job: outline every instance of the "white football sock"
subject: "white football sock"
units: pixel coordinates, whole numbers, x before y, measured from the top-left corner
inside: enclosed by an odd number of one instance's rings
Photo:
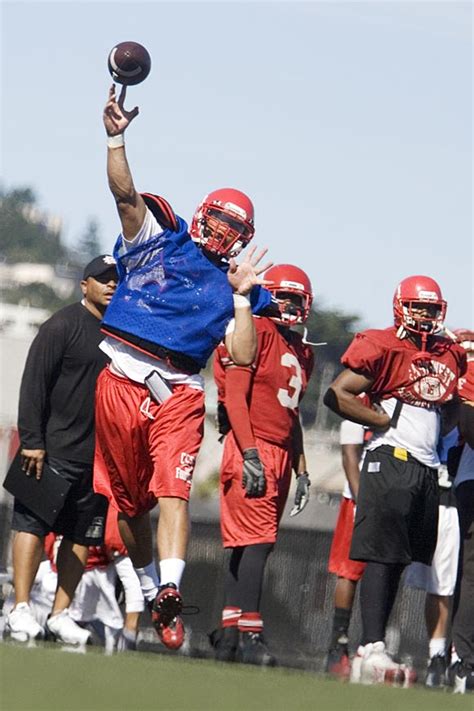
[[[431,658],[438,655],[445,655],[446,651],[446,638],[432,638],[429,642],[429,657]]]
[[[168,558],[160,561],[160,575],[162,584],[173,583],[179,588],[185,565],[185,561],[177,558]]]
[[[135,570],[139,579],[144,598],[148,602],[154,600],[157,594],[160,583],[159,577],[154,563],[153,562],[142,568],[135,568]]]

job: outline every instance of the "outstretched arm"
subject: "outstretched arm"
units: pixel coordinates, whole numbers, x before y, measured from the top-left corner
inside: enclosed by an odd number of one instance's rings
[[[121,222],[123,235],[128,240],[132,240],[140,230],[146,214],[146,206],[142,198],[135,188],[125,152],[124,137],[124,131],[139,112],[137,107],[130,111],[125,111],[124,104],[126,93],[126,86],[123,86],[118,101],[115,94],[115,85],[112,85],[104,111],[103,119],[108,138],[107,172],[109,185],[116,202]]]
[[[225,344],[233,361],[237,365],[246,366],[251,364],[255,358],[257,347],[257,338],[251,310],[250,301],[248,297],[253,287],[258,284],[263,285],[267,282],[258,276],[271,266],[271,262],[259,267],[260,262],[268,250],[262,250],[259,254],[255,254],[257,247],[250,247],[243,261],[238,264],[231,258],[228,279],[234,294],[235,322],[234,330],[226,336]]]

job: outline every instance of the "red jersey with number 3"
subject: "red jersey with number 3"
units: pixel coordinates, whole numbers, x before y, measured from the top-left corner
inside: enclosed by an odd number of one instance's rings
[[[392,327],[382,330],[368,330],[357,334],[341,359],[343,365],[374,380],[370,390],[371,399],[382,400],[394,397],[413,406],[431,408],[441,405],[450,400],[456,392],[459,377],[466,372],[466,355],[464,349],[450,339],[437,336],[429,341],[429,351],[421,352],[411,340],[397,338],[397,328]]]
[[[281,446],[288,446],[291,441],[291,434],[295,420],[298,415],[298,407],[307,386],[312,371],[314,359],[311,347],[303,343],[301,335],[288,329],[279,328],[275,322],[263,317],[254,317],[258,340],[257,353],[254,363],[249,368],[253,373],[250,407],[250,419],[255,436]],[[217,349],[214,361],[214,375],[218,389],[218,397],[225,405],[225,368],[236,367],[223,343]]]

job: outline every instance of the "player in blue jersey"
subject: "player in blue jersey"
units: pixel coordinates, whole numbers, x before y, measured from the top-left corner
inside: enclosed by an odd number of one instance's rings
[[[162,197],[136,191],[125,152],[124,132],[139,111],[124,109],[125,87],[118,98],[111,87],[103,118],[108,138],[107,170],[109,185],[116,202],[122,227],[115,249],[120,279],[110,315],[102,324],[106,337],[101,346],[112,362],[99,381],[96,397],[97,439],[95,470],[95,490],[106,495],[121,513],[119,519],[120,532],[141,581],[143,593],[152,608],[152,618],[159,637],[168,648],[178,649],[184,641],[184,628],[180,616],[182,601],[179,588],[185,562],[188,533],[188,503],[194,466],[203,435],[204,413],[203,379],[198,373],[223,337],[234,361],[245,366],[254,360],[257,340],[251,312],[270,306],[271,295],[259,286],[265,282],[259,276],[269,265],[259,266],[265,250],[257,256],[253,248],[239,265],[233,259],[254,237],[253,204],[245,194],[233,189],[221,189],[205,197],[194,215],[191,230]],[[149,511],[158,503],[161,507],[157,535],[159,574],[154,565]]]

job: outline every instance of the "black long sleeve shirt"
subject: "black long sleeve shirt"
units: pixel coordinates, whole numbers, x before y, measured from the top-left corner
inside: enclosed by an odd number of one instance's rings
[[[94,400],[96,379],[108,360],[98,346],[103,337],[100,331],[101,321],[80,303],[75,303],[60,310],[43,324],[30,347],[21,383],[19,407],[18,426],[22,449],[45,449],[47,455],[75,462],[92,463],[94,451]]]

